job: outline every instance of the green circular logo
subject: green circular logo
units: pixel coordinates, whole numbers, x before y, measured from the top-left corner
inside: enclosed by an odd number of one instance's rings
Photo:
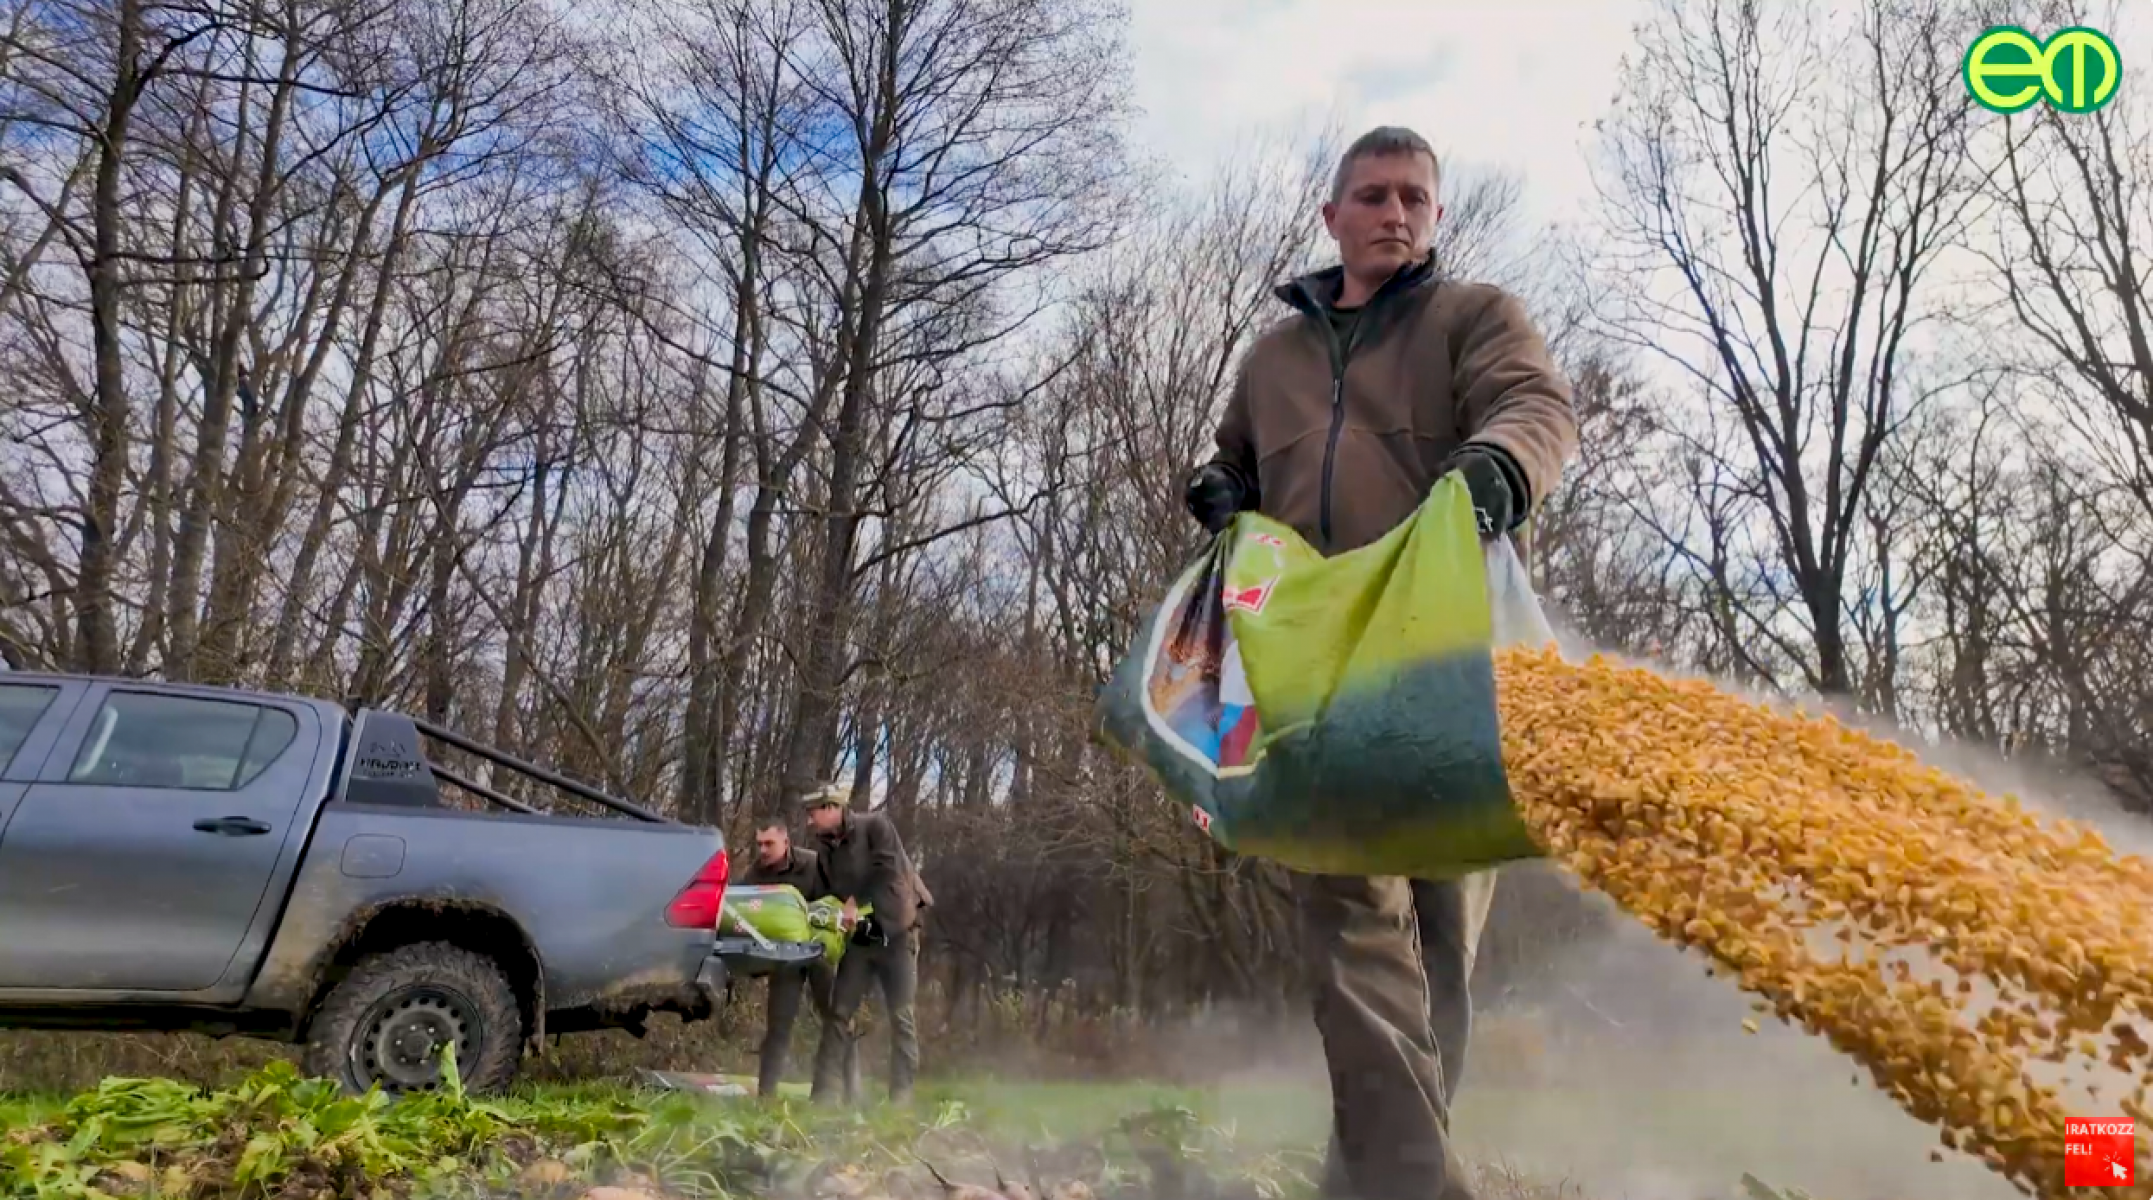
[[[2121,71],[2120,57],[2114,42],[2101,32],[2081,25],[2059,30],[2044,43],[2019,26],[1999,26],[1988,29],[1970,44],[1961,68],[1971,96],[1982,108],[2005,114],[2021,112],[2044,98],[2055,110],[2075,114],[2094,112],[2109,102],[2117,92]]]

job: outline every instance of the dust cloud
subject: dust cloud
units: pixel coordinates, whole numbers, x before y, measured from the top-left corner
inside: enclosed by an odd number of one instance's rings
[[[1570,902],[1604,920],[1596,931],[1509,967],[1500,986],[1478,977],[1474,1032],[1452,1117],[1463,1157],[1500,1181],[1480,1189],[1493,1200],[1563,1196],[1568,1200],[1739,1200],[1745,1172],[1777,1188],[1799,1188],[1822,1200],[2007,1200],[2017,1190],[1971,1158],[1940,1148],[1935,1130],[1906,1115],[1824,1040],[1750,1010],[1751,999],[1725,978],[1706,977],[1703,956],[1669,945],[1600,896],[1569,890]],[[1220,1013],[1186,1026],[1165,1069],[1208,1094],[1205,1107],[1248,1150],[1320,1146],[1328,1126],[1328,1100],[1320,1047],[1306,1014],[1260,1017]],[[1532,918],[1543,919],[1558,871],[1542,863],[1505,867],[1502,889],[1535,892]],[[1530,929],[1515,926],[1502,936],[1530,938]],[[1755,1017],[1759,1032],[1746,1033],[1741,1022]]]
[[[1502,1160],[1535,1179],[1572,1181],[1586,1197],[1639,1200],[1718,1200],[1742,1195],[1742,1174],[1832,1200],[1883,1200],[1910,1195],[1986,1200],[2017,1196],[2016,1189],[1973,1159],[1947,1150],[1933,1163],[1938,1131],[1908,1116],[1824,1040],[1750,1009],[1751,999],[1726,978],[1706,977],[1704,957],[1663,942],[1624,915],[1591,940],[1571,945],[1522,985],[1481,1009],[1454,1116],[1463,1148],[1475,1160]],[[1756,1020],[1758,1033],[1745,1032],[1744,1018]],[[1579,902],[1614,908],[1597,896]]]

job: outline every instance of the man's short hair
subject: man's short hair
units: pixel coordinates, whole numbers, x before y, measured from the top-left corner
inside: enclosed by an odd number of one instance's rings
[[[764,819],[756,826],[756,833],[775,831],[789,835],[790,831],[789,821],[781,817],[772,816]]]
[[[1361,135],[1345,149],[1336,168],[1330,198],[1334,203],[1342,199],[1352,165],[1363,158],[1408,154],[1426,155],[1436,178],[1440,183],[1440,160],[1432,146],[1419,134],[1408,128],[1396,126],[1380,126]]]

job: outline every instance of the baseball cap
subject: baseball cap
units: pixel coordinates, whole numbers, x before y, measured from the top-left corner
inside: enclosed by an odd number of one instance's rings
[[[802,795],[799,799],[801,807],[810,810],[828,806],[848,807],[851,799],[851,788],[841,784],[832,783],[820,786]]]

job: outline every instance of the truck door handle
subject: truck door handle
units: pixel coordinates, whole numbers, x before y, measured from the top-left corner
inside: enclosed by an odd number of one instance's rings
[[[238,816],[229,816],[220,818],[206,819],[195,822],[192,827],[197,831],[227,836],[249,836],[267,834],[272,828],[269,824],[249,818]]]

